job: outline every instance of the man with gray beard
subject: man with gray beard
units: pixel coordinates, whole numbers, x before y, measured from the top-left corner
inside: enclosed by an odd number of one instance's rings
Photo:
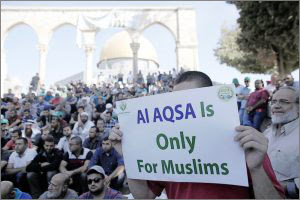
[[[49,183],[48,189],[49,190],[45,192],[38,198],[41,199],[74,199],[78,197],[77,193],[73,190],[68,188],[70,180],[70,177],[66,174],[61,173],[54,175]]]
[[[271,102],[271,109],[272,125],[264,133],[269,140],[268,148],[267,152],[271,161],[274,171],[276,175],[277,179],[285,190],[287,198],[299,198],[299,110],[299,96],[297,91],[292,87],[287,86],[281,88],[275,93]]]

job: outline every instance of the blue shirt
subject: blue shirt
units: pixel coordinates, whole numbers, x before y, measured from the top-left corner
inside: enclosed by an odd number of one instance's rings
[[[30,195],[27,193],[23,192],[17,188],[15,188],[15,192],[16,194],[15,199],[32,199],[31,195]]]
[[[111,152],[107,153],[105,153],[103,149],[100,147],[99,146],[96,150],[96,151],[90,161],[89,164],[88,168],[90,168],[95,165],[97,165],[102,166],[106,174],[106,175],[110,175],[118,166],[120,166],[124,165],[124,161],[121,155],[113,148],[112,148]]]
[[[96,95],[92,95],[90,98],[93,103],[97,106],[98,104],[98,95],[94,94]]]
[[[51,105],[46,101],[45,101],[41,103],[39,102],[35,105],[37,109],[37,111],[38,117],[42,111],[43,111],[45,107],[49,107]]]
[[[54,96],[50,96],[46,95],[44,98],[45,101],[49,102],[53,97]]]
[[[249,95],[251,91],[251,89],[247,87],[243,87],[240,92],[240,95]],[[241,101],[241,109],[244,109],[246,106],[248,100],[246,99],[242,100]]]
[[[89,138],[91,137],[86,138],[83,143],[83,147],[87,148],[91,150],[97,149],[97,147],[101,146],[102,142],[102,140],[100,136],[98,136],[94,142]]]

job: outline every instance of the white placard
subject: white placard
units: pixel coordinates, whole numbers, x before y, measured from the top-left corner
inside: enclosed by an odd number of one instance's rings
[[[123,134],[122,145],[126,171],[128,177],[135,179],[155,180],[179,182],[191,182],[214,183],[248,186],[248,181],[245,158],[243,150],[233,138],[236,134],[234,128],[239,125],[239,120],[236,97],[234,91],[234,85],[220,85],[216,86],[186,90],[138,98],[130,99],[117,102],[117,108],[120,125]]]

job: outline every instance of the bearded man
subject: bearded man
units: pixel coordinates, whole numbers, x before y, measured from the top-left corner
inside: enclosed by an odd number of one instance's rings
[[[271,111],[272,123],[271,127],[267,129],[264,133],[269,140],[268,148],[267,152],[270,158],[277,179],[281,184],[285,190],[286,196],[289,198],[299,198],[299,95],[297,91],[293,87],[287,86],[279,89],[273,96],[271,103]]]

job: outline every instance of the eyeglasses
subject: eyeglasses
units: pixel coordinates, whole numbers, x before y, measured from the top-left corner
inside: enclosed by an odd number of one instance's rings
[[[70,146],[80,145],[80,143],[76,144],[77,143],[69,143],[69,147]]]
[[[280,106],[285,106],[296,102],[291,102],[287,100],[283,99],[280,99],[278,100],[275,99],[271,101],[271,105],[276,105],[274,104],[279,103]]]
[[[88,179],[87,181],[88,185],[92,184],[93,182],[98,183],[102,180],[104,179],[101,178],[97,178],[93,179]]]
[[[48,182],[48,185],[53,187],[56,188],[59,186],[52,184],[54,183]]]

